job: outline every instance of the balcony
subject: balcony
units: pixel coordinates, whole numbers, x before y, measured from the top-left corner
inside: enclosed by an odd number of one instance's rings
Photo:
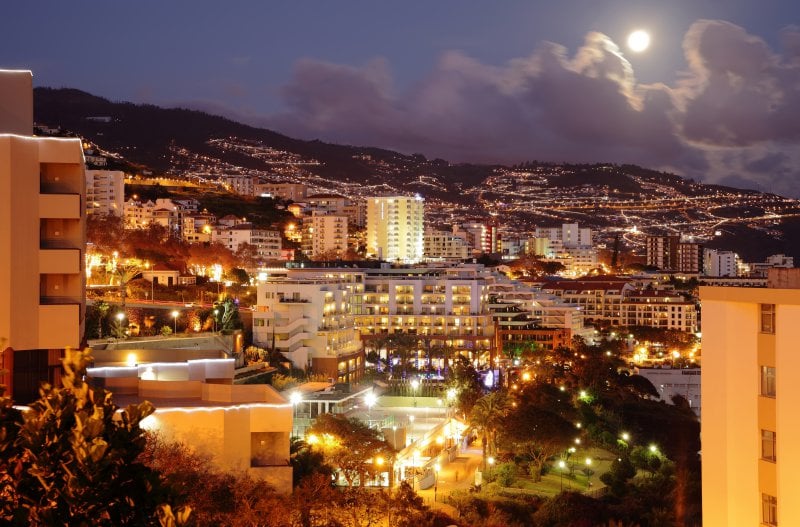
[[[39,214],[40,218],[81,219],[81,196],[78,194],[39,194]]]
[[[81,298],[72,299],[60,297],[61,302],[53,302],[39,306],[38,343],[39,348],[48,349],[70,347],[79,347],[80,341],[81,323],[80,325]]]
[[[39,250],[39,272],[43,274],[79,274],[81,271],[81,250],[72,248],[56,249],[47,248]]]

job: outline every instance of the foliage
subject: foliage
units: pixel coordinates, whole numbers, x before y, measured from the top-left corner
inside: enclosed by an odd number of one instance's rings
[[[497,451],[497,435],[511,406],[506,392],[502,391],[496,391],[488,394],[478,400],[472,409],[469,420],[470,427],[480,435],[482,441],[484,464],[487,457],[496,455]]]
[[[292,437],[290,445],[290,464],[293,469],[293,486],[296,487],[304,480],[316,474],[325,476],[326,480],[329,485],[333,471],[332,467],[326,464],[323,452],[314,449],[303,439]]]
[[[229,297],[222,302],[221,307],[222,309],[220,327],[220,331],[232,331],[238,329],[243,329],[243,324],[239,315],[238,307],[234,301]]]
[[[336,414],[324,414],[319,416],[314,424],[308,431],[308,438],[315,437],[316,441],[309,440],[314,449],[320,448],[325,457],[326,462],[341,474],[348,486],[363,485],[377,477],[380,473],[386,471],[386,467],[391,468],[395,453],[387,441],[382,439],[378,431],[370,428],[360,420]],[[376,461],[380,458],[384,460],[383,466]]]
[[[177,508],[174,515],[169,505],[171,491],[158,479],[158,473],[137,459],[144,449],[146,439],[139,422],[155,410],[149,403],[131,405],[118,413],[110,392],[90,387],[82,378],[91,358],[86,352],[67,350],[64,360],[63,388],[57,388],[44,383],[40,390],[40,396],[21,417],[8,409],[9,399],[3,399],[0,449],[7,467],[13,467],[14,486],[2,488],[4,498],[0,509],[3,521],[13,525],[55,525],[67,522],[73,525],[145,525],[168,524],[177,520],[182,524],[188,515],[188,509]]]

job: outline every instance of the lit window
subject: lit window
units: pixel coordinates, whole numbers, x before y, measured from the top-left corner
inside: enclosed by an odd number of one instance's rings
[[[775,431],[763,430],[761,431],[762,459],[774,462],[776,461],[776,435]]]
[[[760,377],[761,395],[768,397],[775,397],[776,393],[776,369],[773,367],[765,366],[761,366],[761,375]]]
[[[761,333],[775,334],[775,304],[760,304],[761,312]]]
[[[777,520],[777,498],[766,494],[762,494],[762,523],[767,525],[774,526],[778,525]]]

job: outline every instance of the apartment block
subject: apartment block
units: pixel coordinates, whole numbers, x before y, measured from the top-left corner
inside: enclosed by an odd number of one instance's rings
[[[125,174],[121,171],[93,170],[86,170],[86,215],[112,215],[122,217],[124,213],[124,184]]]
[[[321,256],[333,257],[333,259],[340,258],[345,254],[348,248],[348,217],[315,212],[309,217],[305,218],[303,225],[302,249],[309,258],[315,259]]]
[[[280,260],[282,244],[280,232],[276,231],[257,228],[250,223],[240,223],[230,227],[217,227],[212,230],[212,241],[221,243],[231,251],[236,252],[244,244],[254,245],[257,256],[265,261],[270,260]]]
[[[26,403],[37,398],[40,381],[56,382],[59,378],[61,353],[65,347],[79,347],[83,335],[85,304],[85,181],[82,145],[79,139],[40,138],[32,136],[32,72],[0,70],[0,370],[7,370],[0,377],[0,382],[9,386],[11,395],[17,403]]]
[[[424,249],[425,259],[431,261],[462,261],[470,257],[472,253],[471,247],[465,239],[457,235],[450,232],[431,229],[426,229],[424,236]]]
[[[663,236],[647,236],[646,241],[646,261],[647,265],[655,267],[661,270],[673,271],[678,270],[678,248],[680,241],[680,235],[667,235]]]
[[[350,304],[352,292],[360,290],[362,283],[352,275],[347,278],[331,276],[328,272],[329,276],[292,278],[287,275],[272,277],[258,284],[257,308],[253,315],[253,340],[258,345],[270,349],[276,349],[290,359],[295,367],[345,383],[357,383],[364,373],[364,354],[360,336],[355,326]]]
[[[273,197],[298,202],[306,199],[308,188],[305,184],[285,183],[257,183],[254,189],[255,195],[262,196]]]
[[[703,463],[702,485],[703,499],[703,526],[710,527],[800,525],[800,503],[796,498],[797,483],[800,472],[800,423],[797,418],[797,407],[800,402],[800,355],[796,352],[800,337],[800,274],[795,269],[787,269],[781,274],[770,273],[769,288],[700,287],[700,296],[703,307],[703,326],[702,341],[703,365],[701,434]]]
[[[635,290],[629,280],[610,276],[587,278],[577,280],[562,280],[549,283],[542,286],[542,291],[556,296],[564,303],[580,307],[583,314],[587,321],[604,320],[616,325],[622,324],[622,303],[625,296]]]
[[[359,227],[363,227],[365,223],[365,203],[361,200],[356,200],[335,194],[315,194],[306,198],[305,201],[308,212],[313,215],[314,212],[339,216],[346,216],[351,225]]]
[[[698,312],[696,304],[688,301],[678,293],[669,291],[646,291],[632,292],[626,295],[621,303],[622,321],[622,326],[645,326],[694,333],[698,331]]]
[[[367,255],[376,258],[392,262],[405,263],[418,263],[424,258],[424,200],[418,196],[392,196],[390,197],[375,197],[367,199],[367,220],[366,231]]]

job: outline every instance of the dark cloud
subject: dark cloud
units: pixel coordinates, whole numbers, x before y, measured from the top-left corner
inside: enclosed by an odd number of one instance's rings
[[[800,160],[800,29],[789,27],[782,34],[785,56],[778,55],[762,40],[727,22],[703,20],[692,25],[683,43],[689,70],[675,86],[638,84],[631,65],[609,37],[592,31],[573,56],[559,44],[543,43],[530,56],[514,59],[501,66],[488,65],[457,51],[445,52],[423,81],[402,92],[397,92],[386,61],[379,59],[358,68],[308,59],[297,62],[293,76],[284,89],[286,111],[259,122],[290,135],[354,144],[379,146],[461,161],[492,162],[516,162],[530,159],[583,162],[633,162],[713,182],[742,180],[762,189],[777,184],[785,193],[800,195],[800,181],[790,181],[785,168]],[[773,182],[769,178],[777,172],[787,181]]]

